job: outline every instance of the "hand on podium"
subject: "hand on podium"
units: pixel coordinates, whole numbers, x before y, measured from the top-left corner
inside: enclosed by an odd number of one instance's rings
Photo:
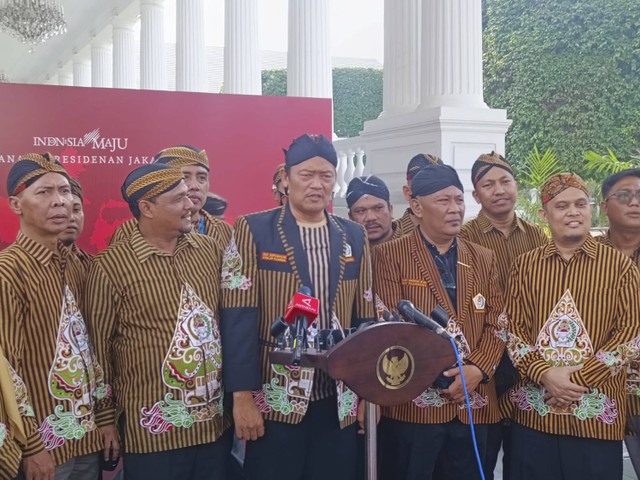
[[[464,403],[466,400],[461,378],[459,368],[453,368],[444,372],[443,375],[447,377],[454,377],[455,379],[453,383],[446,389],[441,392],[454,403]],[[473,391],[474,392],[484,377],[482,371],[474,365],[464,365],[462,367],[467,388],[467,391],[470,396]]]
[[[264,435],[264,420],[261,413],[254,401],[251,391],[239,391],[233,393],[233,416],[237,437],[241,440],[255,440]]]

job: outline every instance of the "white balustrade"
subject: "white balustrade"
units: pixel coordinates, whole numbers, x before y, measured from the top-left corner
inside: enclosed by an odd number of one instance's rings
[[[357,137],[339,139],[335,140],[333,144],[338,154],[337,180],[334,190],[336,198],[345,198],[349,182],[355,177],[364,175],[365,166],[365,149],[361,138]]]

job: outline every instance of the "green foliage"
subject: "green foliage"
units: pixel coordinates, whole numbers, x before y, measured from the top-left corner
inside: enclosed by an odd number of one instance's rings
[[[535,144],[533,149],[526,158],[522,168],[523,173],[518,177],[519,183],[519,190],[516,205],[516,210],[521,218],[539,225],[549,233],[547,224],[540,219],[538,212],[541,206],[540,191],[545,182],[550,176],[567,170],[561,163],[557,154],[553,149],[547,149],[542,156]],[[598,227],[606,224],[606,218],[601,212],[599,207],[601,186],[600,182],[592,180],[586,180],[587,186],[594,205],[592,217],[592,227]]]
[[[531,187],[539,190],[547,179],[551,176],[562,171],[557,154],[554,150],[549,147],[541,157],[536,144],[533,150],[529,154],[522,168],[523,174],[519,180]]]
[[[586,161],[585,168],[588,170],[594,170],[611,174],[630,168],[638,168],[640,162],[630,161],[625,162],[618,159],[612,151],[608,148],[608,154],[602,155],[592,151],[588,151],[583,157]],[[631,156],[632,160],[635,156]]]
[[[640,9],[636,0],[484,0],[484,20],[485,100],[493,108],[506,108],[514,122],[507,136],[507,154],[517,172],[522,171],[529,153],[536,144],[545,149],[553,146],[565,168],[588,178],[603,180],[606,171],[586,168],[583,158],[584,151],[603,151],[609,148],[618,152],[630,152],[640,144]]]
[[[369,68],[333,68],[334,132],[340,137],[349,137],[358,136],[363,127],[365,121],[377,118],[383,109],[382,97],[383,83],[382,79],[383,71]]]
[[[536,144],[533,149],[527,156],[521,170],[522,172],[518,178],[520,185],[516,205],[516,209],[519,215],[526,220],[540,225],[547,229],[546,225],[541,220],[538,214],[540,206],[540,190],[547,178],[554,174],[559,173],[564,169],[560,165],[557,153],[552,149],[547,149],[541,156]]]
[[[340,137],[350,137],[357,136],[362,129],[365,121],[375,119],[382,111],[382,70],[367,68],[333,68],[333,97],[334,119],[334,132]],[[287,81],[285,69],[262,71],[262,79],[263,95],[276,95],[283,96],[287,94]]]
[[[286,69],[274,69],[272,70],[265,70],[261,72],[262,82],[262,95],[281,96],[287,96],[287,74]]]

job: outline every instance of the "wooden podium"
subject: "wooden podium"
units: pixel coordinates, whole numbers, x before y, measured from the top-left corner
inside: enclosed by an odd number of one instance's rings
[[[376,405],[385,406],[398,405],[412,401],[431,385],[442,371],[456,362],[451,343],[425,328],[413,323],[395,322],[380,322],[348,336],[330,350],[320,352],[309,348],[303,353],[300,366],[318,368],[327,372],[329,376],[336,380],[341,380],[362,399],[367,400],[366,421],[367,479],[374,480],[377,476],[376,447]],[[271,363],[287,365],[291,364],[293,354],[290,349],[272,351],[269,355]]]

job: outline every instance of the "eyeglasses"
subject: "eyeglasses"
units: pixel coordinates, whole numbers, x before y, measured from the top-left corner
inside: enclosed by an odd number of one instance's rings
[[[638,203],[640,203],[640,192],[632,193],[628,191],[620,191],[610,195],[607,199],[608,200],[613,197],[619,204],[629,205],[632,201],[635,198]]]
[[[452,273],[445,263],[443,259],[439,256],[434,256],[436,266],[440,274],[441,280],[442,285],[447,289],[456,289],[456,283],[454,277]]]

